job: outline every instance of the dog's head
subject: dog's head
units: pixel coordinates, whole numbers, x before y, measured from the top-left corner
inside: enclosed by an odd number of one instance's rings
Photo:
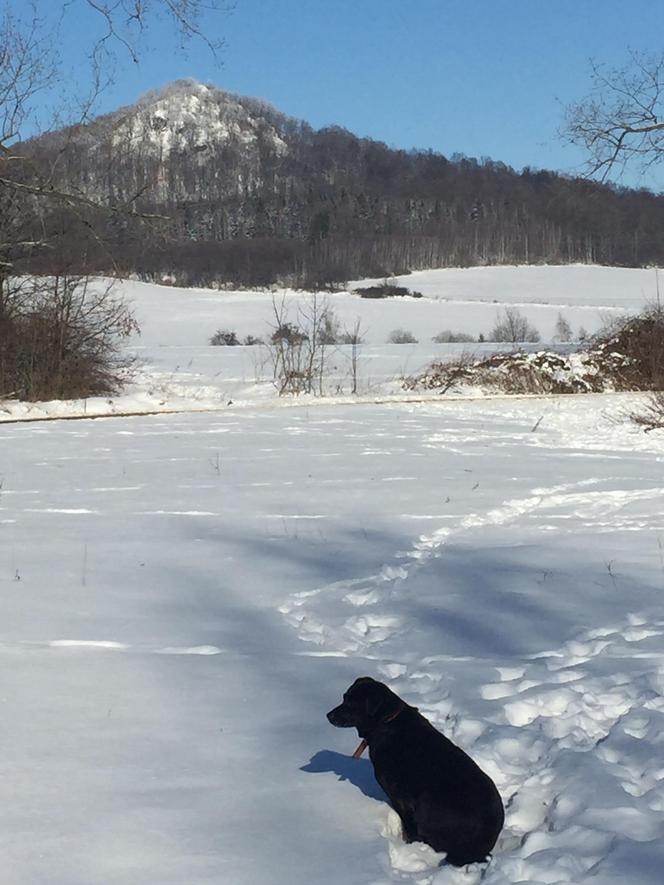
[[[379,724],[395,716],[405,705],[403,701],[385,685],[369,677],[361,677],[356,680],[343,695],[343,702],[327,714],[328,722],[337,727],[356,727],[360,734],[369,732]]]

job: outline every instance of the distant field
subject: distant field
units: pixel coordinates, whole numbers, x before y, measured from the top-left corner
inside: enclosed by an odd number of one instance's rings
[[[424,299],[401,299],[367,300],[346,292],[330,294],[328,298],[343,325],[351,326],[359,317],[367,343],[374,345],[384,344],[390,332],[397,327],[408,328],[421,343],[429,342],[436,333],[448,328],[478,337],[480,333],[488,335],[502,307],[515,304],[539,330],[545,342],[553,336],[558,313],[563,313],[576,333],[581,325],[590,333],[601,327],[606,320],[624,311],[637,311],[656,298],[655,269],[624,269],[575,265],[562,267],[500,267],[422,271],[396,278],[399,284],[423,293]],[[236,329],[240,338],[250,334],[263,336],[273,323],[272,300],[284,298],[295,307],[307,296],[300,292],[221,292],[205,289],[179,289],[128,282],[122,288],[134,302],[143,331],[140,345],[204,345],[217,327]],[[349,282],[349,290],[381,280]]]
[[[433,343],[433,337],[446,330],[489,339],[491,329],[507,304],[515,306],[541,333],[540,348],[553,340],[557,319],[562,313],[576,338],[582,329],[590,335],[625,312],[636,312],[656,299],[657,281],[655,269],[626,269],[577,265],[560,267],[497,267],[422,271],[397,278],[398,283],[423,294],[422,298],[363,299],[351,290],[380,280],[350,282],[346,291],[318,295],[319,303],[327,302],[342,329],[352,330],[358,322],[363,341],[358,355],[358,393],[365,397],[403,396],[402,377],[418,373],[435,360],[445,359],[462,351],[476,354],[497,349],[492,343],[455,345]],[[0,419],[23,414],[91,414],[111,411],[188,410],[277,401],[269,355],[263,347],[212,347],[208,341],[218,329],[233,331],[242,342],[249,335],[267,340],[276,324],[274,305],[283,308],[291,322],[298,323],[298,313],[311,305],[312,294],[293,290],[233,291],[210,289],[185,289],[128,280],[118,284],[118,291],[132,304],[142,332],[127,343],[139,362],[132,384],[120,396],[67,404],[57,403],[41,407],[6,404]],[[342,346],[328,349],[326,395],[347,396],[350,390],[350,347]],[[388,337],[395,329],[407,330],[418,342],[410,344],[387,344]]]

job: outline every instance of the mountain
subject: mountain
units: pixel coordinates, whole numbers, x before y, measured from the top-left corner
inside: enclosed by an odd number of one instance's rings
[[[324,284],[364,275],[379,276],[425,267],[497,263],[572,262],[637,265],[664,261],[664,245],[659,234],[664,225],[664,199],[649,192],[615,188],[546,171],[526,169],[519,173],[499,162],[455,156],[450,159],[433,152],[395,150],[337,127],[315,130],[306,123],[284,115],[266,103],[186,79],[144,96],[134,104],[82,125],[41,136],[28,146],[34,161],[48,166],[57,183],[111,206],[132,205],[138,213],[164,216],[169,220],[147,230],[115,211],[110,221],[100,219],[104,241],[112,240],[112,254],[127,269],[151,278],[169,274],[188,284],[222,281],[252,284],[283,280],[296,284]],[[108,254],[86,238],[86,261],[101,270],[108,261]],[[75,255],[81,241],[70,238],[66,254]]]

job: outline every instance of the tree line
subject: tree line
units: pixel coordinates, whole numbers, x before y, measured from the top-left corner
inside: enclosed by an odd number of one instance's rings
[[[82,263],[88,270],[107,271],[111,260],[121,269],[154,280],[167,275],[185,285],[224,283],[260,286],[278,281],[293,285],[324,286],[363,276],[385,276],[420,268],[490,264],[583,262],[633,266],[664,262],[664,198],[645,190],[634,190],[534,169],[518,172],[500,162],[421,151],[395,150],[337,127],[316,130],[260,102],[210,88],[203,92],[201,120],[176,121],[154,110],[165,95],[177,109],[178,98],[201,86],[181,81],[116,114],[35,140],[26,149],[33,170],[38,167],[101,205],[132,206],[132,213],[106,213],[77,205],[77,224],[62,205],[43,224],[57,230],[58,247],[30,256],[27,269],[48,270],[57,262]],[[157,223],[146,226],[147,217],[157,217]]]

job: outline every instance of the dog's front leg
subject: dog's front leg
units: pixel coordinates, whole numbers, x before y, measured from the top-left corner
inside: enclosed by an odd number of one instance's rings
[[[401,803],[393,805],[395,810],[398,814],[401,820],[402,826],[402,835],[405,843],[410,843],[419,840],[418,833],[418,829],[416,824],[414,815],[411,810]]]

